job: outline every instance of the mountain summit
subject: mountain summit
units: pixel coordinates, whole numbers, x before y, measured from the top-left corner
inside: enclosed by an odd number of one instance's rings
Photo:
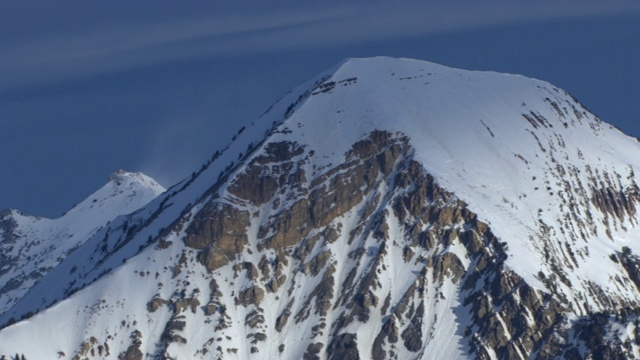
[[[0,355],[24,354],[27,359],[61,358],[78,359],[417,359],[640,358],[640,274],[638,221],[640,144],[595,116],[564,91],[548,83],[516,75],[458,70],[422,61],[382,58],[348,60],[290,92],[250,126],[241,128],[227,146],[199,170],[133,214],[113,220],[67,256],[0,317]]]
[[[0,314],[2,314],[24,295],[35,282],[64,259],[68,254],[81,245],[104,225],[118,216],[128,214],[138,209],[166,190],[151,178],[141,173],[135,173],[118,170],[112,174],[105,185],[57,219],[50,219],[26,215],[16,210],[6,210],[0,214]]]

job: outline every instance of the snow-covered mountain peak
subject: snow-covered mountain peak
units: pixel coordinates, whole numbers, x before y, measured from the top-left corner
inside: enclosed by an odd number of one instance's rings
[[[0,349],[30,357],[160,359],[345,359],[417,359],[640,358],[640,269],[638,224],[640,148],[638,142],[598,119],[564,91],[548,83],[516,75],[458,70],[420,60],[383,58],[349,59],[293,90],[251,124],[238,130],[232,141],[199,170],[133,214],[113,220],[57,266],[22,299],[0,317],[0,326],[25,319],[0,331]],[[127,184],[131,175],[116,172],[101,195],[83,201],[76,207],[96,212]],[[48,343],[31,348],[29,339],[49,337]]]
[[[640,254],[640,236],[628,229],[636,226],[635,209],[639,194],[634,169],[640,168],[640,147],[637,141],[597,118],[566,92],[546,82],[517,75],[461,70],[418,60],[378,57],[369,59],[349,59],[323,76],[288,113],[273,141],[297,141],[314,153],[313,166],[321,169],[345,162],[350,148],[366,134],[379,130],[402,134],[408,137],[417,161],[445,188],[467,203],[509,246],[512,256],[506,263],[531,284],[542,289],[546,288],[540,278],[554,273],[565,274],[566,281],[558,285],[567,291],[570,302],[576,303],[596,286],[606,290],[627,286],[611,280],[621,277],[625,270],[613,262],[601,263],[601,253],[592,252],[595,246],[607,254],[627,246]],[[577,255],[562,255],[565,250],[557,249],[559,259],[548,259],[549,251],[549,236],[559,241],[574,244]],[[636,293],[623,291],[622,297],[639,298]]]
[[[0,213],[0,314],[21,298],[32,285],[60,262],[71,252],[80,246],[101,228],[117,217],[136,211],[166,190],[151,178],[141,173],[133,173],[120,170],[112,174],[107,183],[60,217],[55,219],[36,217],[24,214],[18,210],[7,210]]]
[[[87,217],[97,215],[112,218],[121,214],[126,214],[128,209],[137,209],[167,190],[159,184],[153,179],[142,173],[138,172],[129,172],[122,170],[117,170],[111,174],[107,183],[63,215],[63,218],[76,217]]]

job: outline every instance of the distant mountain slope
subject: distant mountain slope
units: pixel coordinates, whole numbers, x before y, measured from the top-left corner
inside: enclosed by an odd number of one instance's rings
[[[240,129],[231,143],[198,171],[133,214],[113,220],[50,271],[24,297],[0,316],[0,354],[23,354],[29,359],[59,358],[80,359],[416,359],[640,358],[640,237],[638,226],[640,144],[590,113],[570,95],[548,83],[515,75],[458,70],[418,60],[374,58],[348,60],[288,94],[249,127]],[[48,340],[33,344],[33,338]]]
[[[7,210],[0,217],[0,314],[4,312],[26,293],[31,286],[45,274],[59,263],[72,251],[81,245],[100,228],[118,216],[130,213],[145,205],[165,190],[162,186],[144,174],[119,171],[113,173],[106,184],[59,218],[50,219],[26,215],[16,210]]]

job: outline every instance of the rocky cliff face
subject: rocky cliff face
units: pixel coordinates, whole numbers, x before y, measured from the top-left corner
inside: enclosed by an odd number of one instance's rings
[[[592,313],[575,320],[564,302],[550,293],[533,288],[504,264],[509,250],[464,202],[440,187],[422,166],[412,158],[413,151],[406,136],[377,131],[353,145],[344,164],[314,174],[316,181],[307,182],[302,166],[313,156],[296,143],[269,144],[265,156],[258,156],[230,181],[226,198],[235,200],[233,206],[218,198],[207,204],[186,228],[185,245],[198,251],[196,257],[216,282],[217,270],[226,268],[245,283],[233,299],[234,305],[246,309],[233,317],[219,312],[226,300],[215,284],[206,308],[214,323],[243,324],[252,343],[251,352],[273,354],[284,351],[289,341],[275,342],[268,335],[281,333],[287,329],[312,329],[302,348],[304,359],[352,359],[363,358],[386,359],[426,358],[443,352],[442,343],[459,348],[459,357],[470,356],[480,359],[555,358],[563,353],[578,358],[606,353],[609,358],[632,354],[633,347],[616,341],[606,342],[599,334],[611,330],[615,316]],[[227,341],[238,329],[216,326],[217,339],[210,339],[215,359],[238,350],[229,346]],[[283,310],[275,314],[265,314],[265,298],[269,300]],[[250,245],[246,232],[251,227],[257,230],[257,242]],[[309,281],[315,284],[301,293],[296,290]],[[401,275],[401,285],[389,273]],[[241,254],[248,254],[257,261],[249,261]],[[629,311],[617,307],[612,313]]]
[[[548,84],[519,77],[464,72],[409,60],[375,59],[348,62],[295,91],[269,111],[261,123],[239,131],[236,140],[201,169],[137,213],[113,223],[76,250],[0,318],[0,354],[24,353],[28,358],[113,359],[260,359],[265,358],[304,359],[529,359],[640,358],[640,268],[637,208],[640,197],[635,172],[640,156],[639,145],[591,115],[570,96]],[[48,335],[50,342],[30,348],[29,338]],[[45,283],[55,280],[62,284],[59,290],[48,289]],[[38,314],[9,327],[9,322],[26,316]],[[1,228],[8,234],[13,225],[6,221]]]

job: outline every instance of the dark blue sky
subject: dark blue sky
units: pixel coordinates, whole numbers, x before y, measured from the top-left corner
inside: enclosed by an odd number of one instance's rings
[[[208,2],[194,2],[188,7],[160,1],[154,3],[63,1],[22,4],[0,0],[0,128],[0,208],[16,208],[31,214],[56,217],[103,184],[111,172],[119,168],[144,172],[168,186],[189,174],[219,148],[224,146],[242,124],[252,121],[285,92],[348,57],[389,56],[418,58],[460,68],[517,73],[549,81],[570,92],[602,119],[613,124],[632,136],[640,136],[640,5],[635,1],[491,1],[487,2],[459,1],[455,7],[444,2],[405,2],[400,8],[397,2],[324,2],[322,7],[285,0],[258,6],[248,1],[223,6]]]

